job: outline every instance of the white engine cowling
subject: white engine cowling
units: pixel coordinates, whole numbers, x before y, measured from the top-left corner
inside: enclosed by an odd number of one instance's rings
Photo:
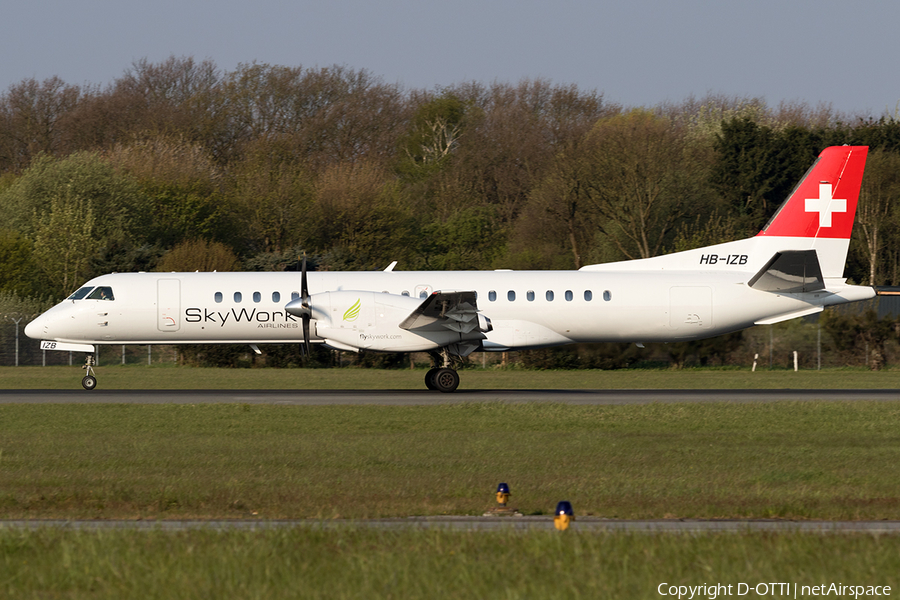
[[[479,341],[485,337],[479,328],[472,332],[462,333],[448,329],[420,331],[402,329],[398,325],[423,303],[423,299],[391,294],[365,291],[339,291],[314,294],[310,297],[311,316],[315,323],[315,337],[336,348],[391,352],[428,351],[452,344],[468,341]],[[479,319],[479,325],[490,327],[488,320]]]

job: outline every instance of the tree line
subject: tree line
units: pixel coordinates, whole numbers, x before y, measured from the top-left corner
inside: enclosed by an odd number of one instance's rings
[[[652,256],[756,234],[823,148],[837,143],[871,146],[846,274],[857,284],[900,284],[900,215],[894,201],[900,194],[900,122],[895,117],[843,116],[826,107],[797,104],[769,107],[761,99],[712,96],[652,107],[627,107],[607,102],[599,92],[542,80],[487,84],[467,82],[432,90],[410,90],[349,67],[306,68],[250,63],[225,72],[210,61],[176,56],[159,63],[139,60],[109,85],[70,85],[57,78],[20,81],[0,95],[0,206],[6,219],[0,228],[0,291],[22,298],[62,298],[92,276],[112,271],[297,269],[297,257],[305,251],[319,270],[380,269],[397,259],[401,269],[567,269],[600,262]]]

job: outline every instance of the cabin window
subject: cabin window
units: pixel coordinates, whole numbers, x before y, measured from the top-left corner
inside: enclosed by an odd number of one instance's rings
[[[535,292],[532,290],[530,290],[526,292],[526,299],[530,302],[534,301],[535,297]]]
[[[291,298],[292,300],[296,300],[300,298],[299,292],[294,291],[292,292],[291,293]]]
[[[611,292],[608,290],[607,290],[603,292],[603,300],[609,302],[607,301],[611,301]]]
[[[276,291],[272,293],[272,303],[276,303],[280,302],[281,297],[280,292]]]
[[[592,299],[592,291],[590,290],[585,290],[584,295],[584,300],[587,301],[591,301]]]
[[[419,293],[419,298],[427,298],[428,295],[427,290],[421,290]]]
[[[545,297],[548,302],[552,302],[554,299],[554,292],[551,290],[547,290],[545,296]]]
[[[516,300],[516,295],[515,291],[510,290],[507,295],[508,299],[508,301],[512,302]]]
[[[406,290],[405,290],[401,292],[401,295],[404,296],[409,297],[410,295],[410,293]]]
[[[233,298],[235,303],[240,303],[242,300],[242,296],[241,292],[234,292]]]
[[[84,298],[94,287],[88,286],[87,287],[83,287],[79,289],[71,295],[68,299],[71,300],[79,300]]]
[[[96,288],[88,297],[88,299],[99,300],[106,300],[110,301],[114,300],[112,289],[109,287],[101,286]]]
[[[489,301],[493,302],[497,300],[497,295],[496,291],[492,290],[488,292],[488,297]]]
[[[574,296],[572,291],[571,290],[567,290],[565,293],[565,300],[568,301],[572,301]]]
[[[223,294],[220,292],[216,292],[214,296],[214,299],[216,303],[221,303],[223,300]]]
[[[261,301],[261,293],[257,291],[253,293],[253,302],[257,303]]]

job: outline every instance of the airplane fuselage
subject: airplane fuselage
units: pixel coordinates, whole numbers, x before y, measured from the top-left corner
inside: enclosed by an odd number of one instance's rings
[[[320,343],[340,351],[429,352],[435,365],[424,378],[428,388],[451,393],[460,383],[452,362],[476,350],[501,351],[586,342],[675,342],[710,337],[761,324],[769,324],[822,311],[823,307],[875,297],[874,288],[848,285],[843,275],[868,148],[836,146],[826,148],[769,222],[756,236],[647,259],[586,266],[577,271],[393,271],[394,264],[379,272],[307,272],[305,259],[300,272],[236,273],[142,273],[105,275],[91,280],[69,298],[25,326],[27,336],[42,339],[42,349],[86,351],[84,387],[92,390],[97,383],[92,373],[94,346],[107,344],[276,343]]]
[[[713,336],[749,327],[759,320],[776,314],[793,314],[846,299],[826,290],[807,294],[774,294],[749,288],[745,272],[699,270],[664,272],[593,271],[389,272],[309,272],[309,289],[336,292],[348,300],[323,306],[321,296],[313,295],[313,309],[335,313],[332,322],[361,349],[383,349],[376,339],[368,345],[365,336],[416,335],[385,329],[383,302],[407,312],[434,291],[475,290],[478,308],[493,324],[482,344],[485,350],[529,348],[581,342],[644,342],[689,340]],[[299,274],[294,272],[224,273],[128,273],[104,275],[88,282],[84,287],[109,288],[114,299],[66,300],[35,321],[28,335],[82,344],[247,343],[300,343],[303,339],[300,320],[284,309],[286,304],[299,296]],[[372,298],[355,319],[340,318],[357,296]],[[402,346],[399,336],[391,351],[430,349],[432,344]],[[310,339],[314,344],[330,338],[313,326]],[[375,292],[365,296],[351,292]]]

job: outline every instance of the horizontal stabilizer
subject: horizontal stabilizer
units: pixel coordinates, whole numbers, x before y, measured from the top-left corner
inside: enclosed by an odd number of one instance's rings
[[[809,308],[800,310],[762,319],[755,321],[754,325],[770,325],[797,318],[819,313],[824,310],[824,306],[816,306]]]
[[[777,252],[772,258],[748,283],[751,288],[763,291],[785,293],[798,293],[819,291],[825,288],[823,277],[816,251],[811,250],[797,250]]]

